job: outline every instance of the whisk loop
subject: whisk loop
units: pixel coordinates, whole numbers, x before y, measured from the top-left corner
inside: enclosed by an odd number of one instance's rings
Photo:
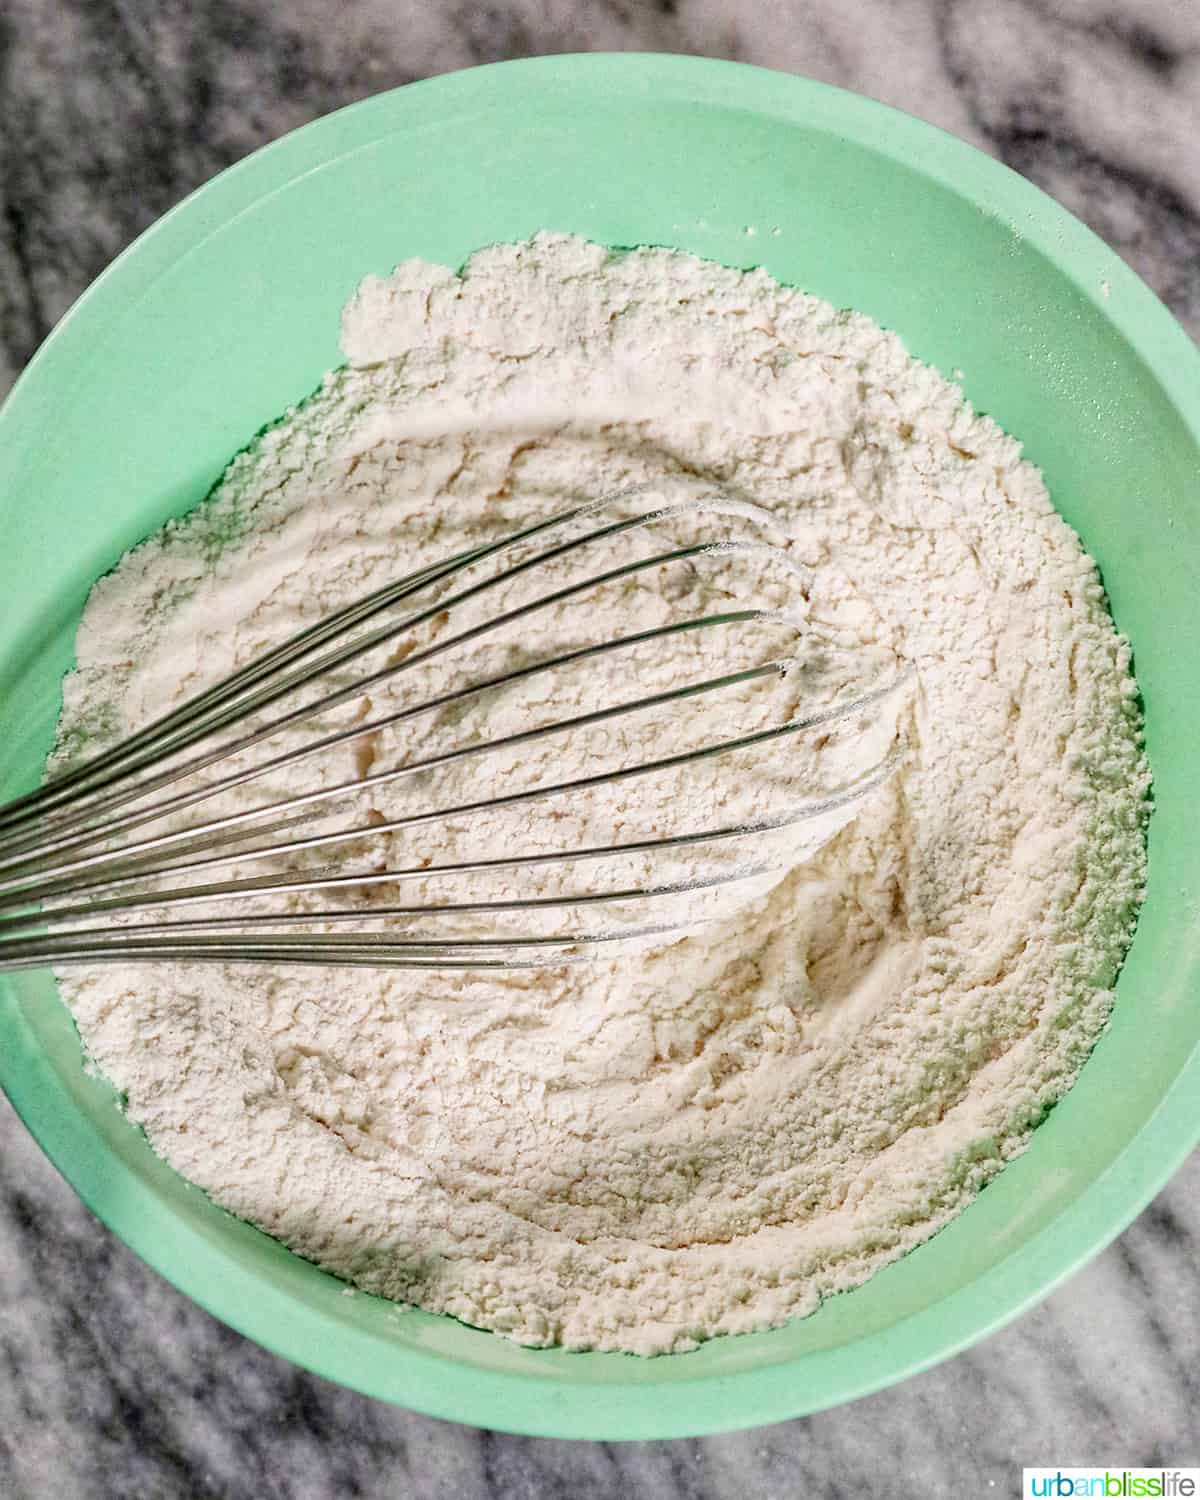
[[[899,764],[894,734],[868,736],[865,727],[910,680],[904,669],[818,704],[803,702],[810,578],[778,544],[708,531],[716,519],[770,530],[770,514],[717,488],[664,501],[662,484],[638,486],[576,507],[418,569],[308,627],[98,755],[0,808],[0,969],[122,961],[212,961],[474,970],[575,963],[674,938],[759,896],[788,868],[828,840]],[[510,665],[541,617],[566,610],[588,620],[607,589],[627,595],[663,576],[690,578],[744,564],[777,571],[768,595],[606,636]],[[736,801],[751,784],[745,756],[800,741],[848,744],[853,773],[838,784],[772,794],[773,762],[747,813]],[[724,699],[760,718],[715,734],[708,720],[697,743],[684,743],[688,708]],[[803,649],[734,665],[701,645],[730,638],[762,643],[789,632]],[[565,745],[583,743],[587,770],[507,787]],[[379,745],[420,731],[435,743],[375,770]],[[474,653],[500,655],[500,667],[444,686]],[[755,692],[784,688],[793,707],[764,721]],[[483,793],[438,800],[429,787],[466,778]],[[594,691],[623,691],[594,704],[578,686],[564,698],[562,684],[578,671]],[[656,549],[655,534],[675,524],[704,534]],[[529,722],[522,694],[559,710],[546,722]],[[410,682],[415,696],[376,714],[373,694],[400,695]],[[376,793],[410,795],[413,805],[374,807]],[[439,740],[476,716],[481,730]],[[712,587],[725,604],[730,580],[719,575]],[[587,553],[591,570],[561,579]],[[577,880],[587,870],[609,873],[595,885]],[[702,670],[683,676],[673,651]],[[312,772],[316,784],[293,790],[293,778]],[[410,845],[436,826],[441,841]],[[616,560],[630,544],[650,550]]]

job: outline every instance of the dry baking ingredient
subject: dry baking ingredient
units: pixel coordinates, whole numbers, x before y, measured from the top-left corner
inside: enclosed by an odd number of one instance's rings
[[[666,947],[584,967],[494,976],[160,967],[67,972],[61,980],[94,1066],[116,1083],[156,1150],[222,1204],[358,1286],[533,1343],[654,1353],[802,1315],[931,1235],[1020,1150],[1046,1109],[1068,1088],[1105,1023],[1143,885],[1146,770],[1128,648],[1111,623],[1096,570],[1013,441],[872,321],[776,283],[665,250],[611,251],[570,237],[543,235],[476,254],[461,273],[415,261],[363,284],[344,314],[345,368],[234,461],[212,499],[132,552],[95,588],[78,636],[78,670],[66,683],[62,744],[123,734],[328,610],[404,570],[579,498],[641,482],[721,482],[770,510],[796,558],[853,604],[838,626],[866,654],[916,664],[920,688],[904,710],[908,763],[821,852],[733,919]],[[578,638],[578,618],[549,616],[532,646]]]

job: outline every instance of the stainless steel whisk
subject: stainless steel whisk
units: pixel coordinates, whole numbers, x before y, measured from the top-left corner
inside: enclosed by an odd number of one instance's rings
[[[795,670],[790,654],[640,693],[636,662],[686,636],[725,630],[805,629],[800,614],[751,602],[608,637],[472,679],[371,718],[371,691],[506,631],[520,634],[536,614],[640,577],[744,554],[784,569],[799,596],[805,576],[778,545],[729,535],[730,518],[769,528],[770,515],[718,488],[664,504],[661,487],[641,486],[566,511],[412,572],[319,621],[112,747],[0,808],[0,969],[137,961],[249,962],[424,969],[527,968],[599,957],[623,942],[665,942],[694,926],[706,891],[753,891],[796,859],[788,831],[824,818],[834,832],[862,798],[892,775],[900,753],[892,746],[845,784],[791,801],[750,821],[732,816],[691,826],[684,806],[675,826],[585,844],[434,862],[426,855],[381,867],[369,852],[438,824],[461,829],[501,811],[551,814],[600,788],[628,786],[751,750],[860,721],[900,687],[906,673],[747,732],[710,737],[669,755],[601,762],[586,774],[508,790],[488,782],[478,796],[361,818],[361,796],[382,787],[425,788],[438,775],[597,726],[621,744],[631,715],[669,711]],[[229,794],[372,737],[454,715],[540,677],[588,666],[619,652],[631,661],[629,696],[502,735],[448,745],[379,769],[230,811]],[[640,533],[643,541],[675,517],[713,532],[546,587],[560,568]],[[669,872],[670,856],[724,846],[744,851],[705,874]],[[535,595],[453,631],[464,611],[541,580]],[[570,884],[575,873],[634,861],[644,874],[630,883]],[[322,729],[319,721],[357,702],[368,717]],[[430,900],[428,887],[443,879],[460,889],[458,900]],[[550,872],[558,883],[550,892],[521,883]],[[353,675],[371,653],[383,650],[384,662]],[[416,887],[417,900],[375,899]],[[267,874],[228,873],[264,861]],[[665,878],[644,877],[662,859]],[[296,866],[312,855],[334,863]]]

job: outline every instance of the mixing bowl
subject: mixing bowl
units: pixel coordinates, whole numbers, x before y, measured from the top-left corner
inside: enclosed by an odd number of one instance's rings
[[[162,220],[107,271],[45,344],[0,413],[0,795],[35,783],[58,709],[58,686],[89,585],[133,543],[204,496],[230,455],[337,363],[338,310],[361,276],[415,255],[456,265],[475,247],[553,227],[617,245],[671,244],[735,266],[755,266],[896,329],[916,355],[961,376],[968,397],[1024,441],[1059,506],[1101,564],[1118,625],[1133,638],[1156,780],[1148,899],[1119,987],[1113,1020],[1077,1085],[1038,1130],[1029,1149],[932,1241],[803,1322],[655,1360],[522,1349],[490,1333],[357,1294],[211,1203],[157,1160],[103,1082],[84,1073],[77,1035],[47,973],[0,980],[0,1071],[5,1089],[46,1152],[110,1229],[187,1294],[248,1336],[331,1379],[432,1414],[525,1433],[614,1439],[698,1434],[802,1414],[880,1387],[962,1349],[1044,1295],[1136,1215],[1200,1137],[1200,842],[1194,835],[1200,712],[1195,580],[1200,559],[1200,357],[1160,303],[1102,243],[1031,185],[957,140],[873,102],[797,78],[709,60],[594,55],[501,64],[410,86],[317,121],[226,172]]]

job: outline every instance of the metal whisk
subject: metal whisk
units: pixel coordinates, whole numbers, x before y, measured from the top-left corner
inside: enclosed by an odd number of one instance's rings
[[[807,576],[781,547],[761,539],[771,516],[716,487],[691,483],[684,500],[664,499],[664,486],[640,486],[562,512],[420,568],[315,623],[100,754],[0,808],[0,969],[137,961],[216,961],[472,970],[557,965],[671,940],[757,896],[852,817],[860,800],[891,776],[900,755],[892,732],[871,739],[863,729],[902,689],[906,670],[805,703],[805,671],[813,676]],[[746,565],[772,573],[771,602],[731,598],[725,577],[714,607],[538,655],[526,643],[539,615],[571,608],[585,625],[607,590],[655,604],[667,579],[685,600],[705,571]],[[853,774],[795,795],[791,773],[747,814],[735,794],[752,784],[745,758],[805,742],[823,754],[838,736]],[[555,747],[595,735],[581,774],[553,775]],[[617,668],[623,689],[616,699],[582,703],[579,684],[611,684]],[[713,643],[736,640],[745,660],[706,670]],[[784,683],[795,700],[781,718],[767,688]],[[713,733],[713,706],[729,702],[729,729]],[[708,716],[688,739],[686,712],[704,704]],[[395,762],[376,767],[388,739],[403,746]],[[517,716],[505,733],[489,733],[493,714]],[[762,654],[781,633],[793,642],[782,654]],[[657,540],[674,526],[689,533],[684,543]],[[440,802],[436,788],[449,777],[459,791]],[[522,767],[534,759],[542,774],[522,782]]]

